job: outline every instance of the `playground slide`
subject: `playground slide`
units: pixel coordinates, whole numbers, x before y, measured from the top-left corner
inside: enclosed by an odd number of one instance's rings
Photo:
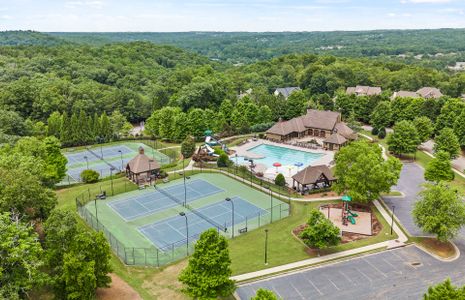
[[[353,225],[357,224],[356,223],[356,221],[354,217],[350,215],[346,218],[350,221],[350,223]]]
[[[214,156],[214,157],[218,157],[219,155],[214,153],[214,149],[212,148],[207,144],[205,144],[205,148],[207,149],[208,154]]]
[[[349,210],[347,212],[350,216],[354,217],[358,217],[358,214],[353,212]]]

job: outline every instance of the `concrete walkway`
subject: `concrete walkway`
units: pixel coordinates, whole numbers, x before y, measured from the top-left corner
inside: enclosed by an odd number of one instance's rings
[[[389,249],[404,246],[404,244],[408,239],[406,236],[396,223],[394,223],[393,230],[398,235],[398,239],[395,239],[357,248],[323,256],[308,259],[275,267],[270,268],[254,272],[238,275],[230,278],[236,281],[242,281],[249,280],[260,277],[269,276],[275,274],[293,270],[296,269],[308,267],[337,259],[355,255],[382,248]],[[386,220],[390,220],[391,216],[377,200],[373,203]]]

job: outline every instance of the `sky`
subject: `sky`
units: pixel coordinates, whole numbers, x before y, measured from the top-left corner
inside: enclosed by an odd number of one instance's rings
[[[404,29],[433,28],[465,28],[465,0],[291,0],[238,0],[234,1],[218,0],[85,0],[0,0],[0,30],[31,30],[47,32],[99,32],[138,31],[163,32],[200,31],[319,31],[342,30]]]

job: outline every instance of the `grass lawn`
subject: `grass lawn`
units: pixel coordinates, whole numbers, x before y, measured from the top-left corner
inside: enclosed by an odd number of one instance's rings
[[[418,244],[421,247],[430,252],[440,257],[445,259],[450,258],[456,255],[456,250],[450,242],[441,242],[435,238],[423,237],[412,237],[411,240]]]
[[[325,202],[291,203],[291,216],[278,222],[273,223],[229,241],[231,259],[233,274],[236,275],[281,265],[302,260],[317,256],[307,252],[308,248],[292,234],[292,230],[298,226],[306,222],[309,212],[312,208],[316,208],[323,203],[335,203],[336,201]],[[382,225],[382,231],[376,236],[353,242],[332,247],[321,251],[321,255],[352,249],[392,239],[397,238],[397,235],[390,236],[390,228],[387,222],[376,209],[373,209]],[[269,229],[268,236],[268,265],[264,266],[264,249],[265,229]]]

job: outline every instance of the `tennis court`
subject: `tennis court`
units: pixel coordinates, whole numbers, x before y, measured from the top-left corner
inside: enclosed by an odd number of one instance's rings
[[[162,189],[162,192],[153,188],[144,193],[139,194],[124,200],[121,200],[108,203],[108,205],[118,213],[124,220],[129,221],[180,205],[186,195],[186,201],[187,203],[222,192],[223,190],[202,179],[188,180],[186,186],[186,194],[185,193],[184,184],[181,183]],[[173,198],[178,200],[180,202],[174,202]]]
[[[169,248],[171,245],[180,241],[186,241],[187,234],[185,218],[179,215],[161,221],[139,227],[138,230],[159,249]],[[232,207],[230,203],[226,203],[222,198],[223,201],[199,208],[197,211],[206,216],[214,222],[227,228],[232,226]],[[248,216],[256,216],[266,211],[239,197],[232,197],[230,201],[234,201],[234,225],[244,223]],[[211,228],[215,228],[216,226],[204,219],[193,213],[188,211],[186,214],[188,222],[189,238],[189,243],[194,242],[199,235],[206,230]]]
[[[142,143],[136,142],[127,142],[110,145],[89,147],[81,150],[73,151],[71,150],[63,154],[68,158],[67,169],[68,178],[64,179],[64,183],[68,182],[81,182],[80,174],[83,170],[90,169],[97,171],[100,175],[100,178],[110,176],[112,167],[114,172],[118,172],[122,171],[127,163],[138,154],[139,147],[143,147],[145,150],[145,154],[155,159],[162,165],[170,163],[171,159],[166,155]]]

